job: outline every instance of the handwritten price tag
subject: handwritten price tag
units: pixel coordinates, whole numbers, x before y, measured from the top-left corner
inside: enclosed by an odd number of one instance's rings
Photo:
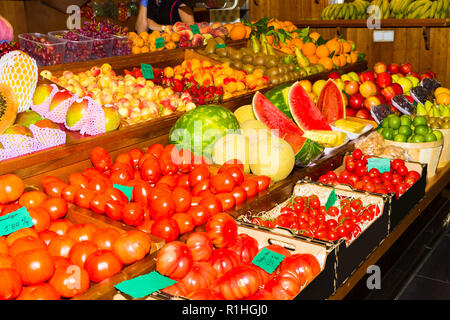
[[[324,206],[325,206],[327,210],[332,206],[334,205],[337,199],[337,196],[335,192],[335,189],[333,189],[330,193],[330,194]]]
[[[218,49],[221,48],[225,48],[226,46],[226,44],[216,44],[216,48]]]
[[[263,248],[254,258],[252,261],[253,264],[263,269],[270,274],[272,274],[278,266],[283,260],[284,259],[284,255],[277,253],[266,248]]]
[[[160,274],[156,270],[147,274],[139,276],[135,278],[128,280],[122,282],[115,285],[116,289],[134,298],[141,298],[146,296],[154,292],[166,288],[178,282]]]
[[[150,80],[154,79],[154,74],[152,65],[148,64],[141,63],[141,69],[143,77]]]
[[[158,37],[160,38],[156,38],[155,43],[156,50],[157,49],[159,49],[164,47],[165,45],[165,41],[164,37]]]
[[[196,34],[200,34],[199,26],[195,24],[191,25],[190,24],[190,28],[191,30],[194,35]]]
[[[386,158],[374,158],[372,157],[367,159],[368,163],[367,164],[367,171],[370,171],[370,169],[374,168],[378,169],[380,173],[386,172],[390,171],[390,159]]]
[[[19,209],[4,216],[0,217],[0,236],[7,235],[16,231],[23,228],[28,228],[34,225],[32,220],[26,208],[23,207]]]
[[[130,203],[132,195],[133,191],[133,187],[126,186],[117,184],[113,184],[113,187],[123,192],[127,197]]]

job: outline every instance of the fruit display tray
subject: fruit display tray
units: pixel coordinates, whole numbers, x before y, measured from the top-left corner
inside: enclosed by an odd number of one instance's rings
[[[66,30],[62,30],[60,31],[52,31],[47,34],[50,36],[59,39],[61,39],[66,41],[64,61],[66,63],[86,61],[91,59],[91,54],[93,46],[93,40],[89,38],[79,35],[78,36],[80,40],[76,41],[62,38],[70,31]]]
[[[38,67],[52,65],[56,65],[63,64],[65,55],[66,42],[65,40],[52,37],[46,34],[38,33],[25,33],[18,36],[20,45],[20,49],[28,54],[35,59]],[[26,38],[30,36],[37,41],[28,39]],[[36,38],[40,38],[43,42],[38,42]]]

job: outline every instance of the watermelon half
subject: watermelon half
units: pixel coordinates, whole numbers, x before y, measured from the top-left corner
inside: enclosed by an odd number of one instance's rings
[[[332,79],[329,79],[321,91],[317,103],[318,108],[324,116],[329,125],[330,124],[340,119],[344,119],[346,115],[346,110],[344,98],[342,92],[337,85]]]
[[[253,111],[257,119],[269,128],[272,132],[272,133],[288,142],[291,146],[294,152],[296,161],[296,166],[306,166],[316,159],[322,154],[324,147],[317,143],[301,136],[305,133],[299,127],[282,112],[271,103],[263,94],[258,91],[255,94],[252,101]]]
[[[268,91],[264,94],[272,104],[285,114],[290,120],[294,121],[294,119],[291,114],[289,106],[289,102],[288,98],[289,92],[291,85],[290,83],[286,83],[288,84],[283,84],[272,89]]]
[[[297,124],[303,131],[316,130],[331,130],[331,127],[322,113],[319,109],[314,103],[299,82],[295,82],[291,87],[289,91],[289,96],[288,96],[290,111],[294,119]]]

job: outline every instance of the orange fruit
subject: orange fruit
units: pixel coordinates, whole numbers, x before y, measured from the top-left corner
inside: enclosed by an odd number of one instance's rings
[[[314,43],[312,42],[308,42],[304,44],[303,45],[301,49],[303,54],[307,56],[311,56],[315,55],[316,51],[316,47]]]
[[[250,26],[246,26],[246,24],[244,27],[246,31],[246,35],[245,37],[246,39],[250,38],[250,35],[252,31],[252,28]]]
[[[137,54],[141,53],[141,48],[136,46],[132,46],[132,52],[133,54]]]
[[[229,36],[232,40],[243,40],[246,36],[247,32],[245,27],[241,24],[234,24],[230,31]]]
[[[357,51],[353,51],[350,53],[351,59],[351,63],[356,63],[358,58]]]
[[[294,38],[291,40],[291,44],[300,49],[301,49],[304,44],[302,40],[303,39],[298,38]]]
[[[436,100],[438,104],[449,105],[450,105],[450,94],[446,92],[442,92],[437,95],[436,96]]]
[[[316,51],[316,55],[320,58],[328,57],[330,54],[328,47],[325,45],[321,45],[317,47]]]
[[[345,53],[349,53],[351,51],[352,47],[351,43],[347,41],[343,41],[342,44],[343,52]]]
[[[150,50],[148,46],[144,46],[140,48],[140,53],[146,53],[150,52]]]
[[[175,33],[172,33],[170,37],[171,39],[171,41],[175,42],[179,42],[180,38],[180,35],[178,33],[174,32]]]
[[[308,55],[306,56],[312,65],[313,64],[317,64],[319,60],[320,59],[316,56],[318,55],[313,54],[315,55]]]
[[[233,26],[233,24],[228,23],[223,25],[228,31],[228,34],[230,32]]]
[[[307,93],[312,92],[312,83],[308,80],[300,80],[299,83]]]
[[[315,41],[316,41],[320,38],[320,34],[317,32],[311,32],[309,35],[309,37]]]
[[[340,62],[340,66],[345,66],[347,63],[347,57],[346,59],[345,55],[341,54],[340,56],[339,54]]]
[[[341,60],[339,55],[334,55],[332,58],[333,63],[338,67],[339,67],[343,66],[341,64]]]
[[[139,33],[139,37],[143,39],[144,40],[146,40],[149,36],[148,32],[144,31]]]
[[[133,44],[138,47],[140,47],[144,46],[144,39],[142,37],[138,37],[133,40]]]
[[[319,59],[318,64],[320,64],[324,66],[326,70],[332,70],[334,66],[332,59],[328,57],[324,57]]]
[[[349,53],[345,53],[344,55],[346,59],[346,63],[349,64],[353,63],[352,62],[352,59],[350,54]]]
[[[342,44],[336,39],[332,39],[326,42],[326,46],[328,47],[330,54],[334,52],[335,55],[339,55],[341,52],[342,47],[341,49]]]

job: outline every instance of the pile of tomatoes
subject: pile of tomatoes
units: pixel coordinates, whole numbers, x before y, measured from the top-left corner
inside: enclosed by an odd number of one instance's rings
[[[302,253],[293,254],[284,247],[274,244],[264,247],[284,256],[283,260],[276,270],[271,274],[252,263],[253,258],[263,249],[256,239],[245,233],[239,233],[235,220],[226,213],[219,213],[209,218],[205,226],[205,231],[197,231],[187,234],[184,241],[178,240],[165,244],[160,250],[157,255],[156,271],[178,282],[162,291],[177,296],[183,296],[195,300],[287,300],[293,298],[322,271],[320,265],[314,254]]]
[[[191,151],[185,149],[179,150],[173,145],[152,144],[144,153],[141,149],[133,149],[126,153],[119,154],[113,161],[105,148],[97,147],[91,151],[91,160],[93,167],[69,175],[67,183],[57,178],[47,177],[43,179],[42,184],[47,194],[64,199],[69,202],[103,215],[164,239],[167,242],[175,240],[182,234],[186,233],[205,223],[209,217],[231,209],[268,188],[271,179],[266,176],[249,176],[243,173],[243,165],[236,160],[222,165],[216,174],[213,174],[207,158],[194,156]],[[114,187],[114,183],[132,188],[131,200],[121,191]]]
[[[252,223],[273,228],[278,227],[283,227],[288,228],[302,235],[326,241],[334,241],[342,238],[349,240],[357,237],[362,232],[364,223],[371,221],[381,213],[380,207],[375,204],[370,204],[364,205],[362,200],[358,198],[346,198],[340,199],[338,204],[331,206],[327,209],[315,194],[310,196],[297,196],[293,197],[289,204],[282,207],[278,216],[273,219],[266,219],[259,217],[255,217],[251,219]]]
[[[371,168],[368,172],[367,167],[367,159],[371,156],[364,155],[360,149],[355,149],[351,155],[345,158],[345,168],[338,176],[334,171],[330,171],[319,177],[318,182],[335,185],[342,184],[347,184],[359,190],[383,194],[395,193],[397,198],[401,197],[421,176],[420,173],[414,170],[408,170],[404,160],[400,159],[394,159],[390,161],[390,170],[382,173],[376,168]]]
[[[32,227],[20,229],[0,238],[0,299],[36,300],[41,299],[54,300],[64,298],[72,298],[88,290],[91,284],[100,282],[120,272],[124,266],[144,258],[150,251],[152,243],[148,234],[139,230],[126,231],[110,227],[100,228],[91,223],[80,223],[76,224],[65,218],[68,210],[67,202],[59,196],[49,196],[39,190],[25,191],[24,183],[18,176],[11,174],[0,176],[0,197],[1,215],[5,215],[22,207],[26,207],[33,223]],[[51,183],[48,178],[45,183]]]

